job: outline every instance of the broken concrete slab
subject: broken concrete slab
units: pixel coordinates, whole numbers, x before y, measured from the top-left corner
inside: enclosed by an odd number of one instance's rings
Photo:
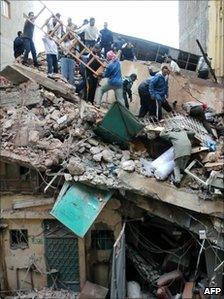
[[[131,174],[124,171],[120,171],[118,176],[120,181],[119,187],[128,190],[132,190],[132,192],[138,194],[154,198],[163,202],[200,213],[218,217],[220,218],[224,218],[223,209],[223,204],[222,200],[210,201],[201,200],[196,193],[192,193],[178,189],[164,182],[159,182],[152,178],[146,178],[136,173]]]
[[[21,73],[17,71],[17,70],[10,66],[6,66],[6,68],[1,71],[0,74],[2,76],[6,78],[10,81],[14,83],[16,85],[18,85],[25,82],[29,81],[29,78]]]
[[[73,89],[71,85],[65,83],[59,82],[54,81],[54,80],[47,77],[47,75],[39,71],[23,65],[14,63],[12,66],[7,66],[7,72],[4,73],[4,76],[9,80],[16,84],[18,84],[23,83],[26,77],[26,81],[30,80],[44,87],[49,90],[53,91],[54,93],[64,97],[65,98],[70,100],[79,101],[79,98],[76,96],[74,88]],[[23,79],[21,83],[18,78],[23,78]]]

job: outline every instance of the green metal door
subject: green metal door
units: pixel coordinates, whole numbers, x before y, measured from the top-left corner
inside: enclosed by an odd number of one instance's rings
[[[48,275],[48,287],[61,288],[66,289],[70,289],[74,291],[79,291],[79,267],[78,244],[78,238],[69,230],[59,222],[55,220],[44,220],[45,244],[45,252],[46,264]]]

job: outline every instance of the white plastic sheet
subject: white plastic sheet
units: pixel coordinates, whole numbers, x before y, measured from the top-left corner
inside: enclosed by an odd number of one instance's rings
[[[145,170],[148,175],[153,176],[153,175],[159,180],[165,180],[173,170],[174,168],[174,148],[172,147],[169,149],[161,155],[156,159],[154,161],[150,162],[144,159],[141,159],[142,164]]]
[[[127,285],[128,291],[128,299],[137,299],[141,298],[141,289],[139,283],[138,283],[134,281],[129,281]]]

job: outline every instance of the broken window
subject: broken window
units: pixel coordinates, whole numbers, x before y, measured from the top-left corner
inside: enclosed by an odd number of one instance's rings
[[[10,248],[13,249],[19,249],[17,248],[23,249],[28,248],[28,230],[24,229],[20,230],[10,230]]]
[[[91,248],[97,250],[107,250],[112,249],[114,242],[114,236],[113,231],[109,230],[92,230],[91,233]]]

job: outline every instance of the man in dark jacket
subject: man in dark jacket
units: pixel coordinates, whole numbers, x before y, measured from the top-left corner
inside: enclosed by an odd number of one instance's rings
[[[87,68],[86,69],[86,73],[87,91],[87,101],[91,102],[93,104],[94,102],[95,94],[98,82],[98,78],[94,75],[92,71]],[[93,54],[97,55],[100,59],[100,55],[101,49],[100,45],[96,44],[92,49]],[[101,66],[99,62],[95,59],[89,66],[95,71]],[[90,54],[88,58],[87,63],[93,58],[92,54]]]
[[[129,105],[128,98],[128,96],[131,102],[132,100],[132,91],[131,89],[133,84],[137,79],[137,75],[133,73],[129,76],[124,77],[123,80],[123,96],[125,103],[126,108],[129,109]]]
[[[22,62],[23,64],[27,64],[28,57],[30,50],[33,58],[33,62],[35,67],[38,67],[39,65],[37,61],[36,51],[35,46],[33,41],[34,25],[33,23],[35,20],[36,19],[33,12],[29,12],[28,17],[28,18],[25,22],[23,31],[23,35],[25,51]]]
[[[136,57],[134,51],[134,47],[131,43],[127,43],[123,45],[121,51],[121,60],[127,60],[132,61],[136,60]]]
[[[156,120],[160,120],[162,116],[162,108],[163,108],[168,112],[172,112],[172,107],[171,107],[166,99],[168,96],[168,80],[167,76],[169,73],[168,67],[164,66],[163,66],[161,71],[159,72],[154,73],[152,78],[145,80],[139,85],[138,90],[140,98],[140,105],[141,105],[139,113],[139,117],[143,117],[148,113],[156,118]]]
[[[167,100],[168,94],[168,80],[169,70],[167,66],[163,66],[160,72],[159,72],[149,80],[149,91],[151,98],[153,101],[154,106],[152,115],[155,116],[158,121],[161,120],[162,116],[162,108],[164,108],[167,112],[171,112],[173,110],[172,109]]]
[[[22,36],[22,32],[20,31],[18,31],[17,36],[14,41],[13,44],[14,53],[14,57],[16,58],[23,54],[24,50],[24,41]]]
[[[111,32],[108,28],[108,24],[106,21],[104,24],[104,30],[103,28],[100,32],[100,43],[101,47],[103,50],[104,57],[106,57],[106,53],[111,49],[111,46],[113,42],[113,35],[112,30]]]

